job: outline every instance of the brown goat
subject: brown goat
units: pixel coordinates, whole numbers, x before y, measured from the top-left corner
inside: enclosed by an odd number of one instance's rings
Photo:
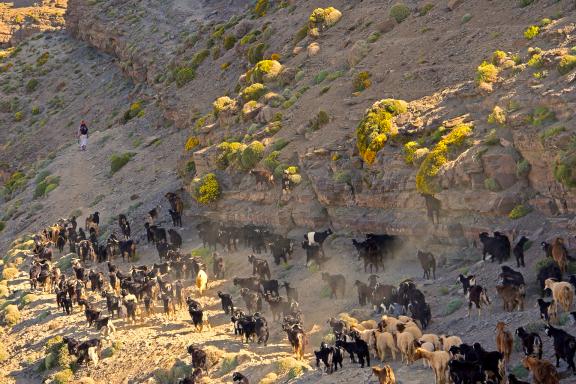
[[[512,351],[513,345],[513,337],[511,333],[505,329],[506,325],[504,322],[498,322],[496,326],[497,335],[496,340],[497,350],[504,355],[504,360],[506,365],[508,365]]]
[[[383,365],[385,366],[381,368],[379,367],[372,367],[373,372],[378,379],[379,383],[380,384],[396,384],[396,381],[394,373],[392,369],[389,365]]]
[[[534,384],[559,384],[559,377],[555,367],[549,361],[543,360],[539,360],[534,357],[528,356],[523,359],[523,364],[525,368],[532,372]]]
[[[436,262],[435,258],[433,254],[429,252],[425,252],[418,250],[417,256],[420,262],[421,266],[423,270],[423,278],[430,279],[431,272],[435,281]]]
[[[552,252],[552,257],[557,264],[563,274],[567,271],[567,254],[566,249],[564,246],[564,239],[558,237],[553,240],[552,247],[551,254]]]
[[[507,286],[496,286],[496,289],[503,303],[503,309],[506,311],[511,312],[518,308],[519,312],[524,310],[525,289],[524,285],[519,287],[506,285]]]

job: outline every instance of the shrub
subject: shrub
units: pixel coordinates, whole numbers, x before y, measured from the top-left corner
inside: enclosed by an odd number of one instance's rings
[[[262,378],[258,384],[272,384],[276,383],[278,376],[276,373],[272,372],[271,372]]]
[[[500,143],[500,140],[495,129],[493,129],[489,131],[485,138],[484,143],[487,145],[491,145],[489,146],[495,145]]]
[[[213,103],[213,113],[216,118],[220,113],[225,112],[235,113],[237,108],[237,104],[235,100],[227,96],[223,96],[216,99]]]
[[[265,167],[272,172],[280,165],[280,163],[278,159],[280,152],[278,151],[272,151],[262,162],[264,166]]]
[[[45,52],[39,56],[36,61],[37,66],[43,66],[48,60],[50,56],[49,52]]]
[[[462,307],[463,301],[460,299],[452,299],[447,305],[444,312],[444,316],[448,316],[452,314]]]
[[[425,16],[430,11],[434,8],[434,4],[428,3],[430,4],[426,4],[421,8],[419,10],[419,16]]]
[[[540,138],[542,142],[543,142],[551,138],[556,136],[561,133],[566,131],[566,128],[563,126],[555,126],[557,127],[552,127],[540,133]]]
[[[360,92],[363,91],[368,88],[372,85],[371,76],[370,72],[365,71],[363,71],[358,73],[355,77],[353,81],[353,87],[356,92]]]
[[[6,227],[6,223],[4,221],[0,221],[0,232],[2,232]]]
[[[563,55],[561,59],[558,66],[558,70],[561,75],[564,75],[576,68],[576,55]]]
[[[254,82],[264,83],[273,81],[277,78],[280,73],[282,69],[282,65],[278,61],[274,60],[262,60],[256,64],[252,71],[252,75],[251,77]]]
[[[127,164],[135,155],[135,153],[129,152],[121,154],[113,154],[110,159],[110,170],[111,174],[113,174],[117,172]]]
[[[518,0],[518,3],[520,7],[525,7],[532,4],[535,0]]]
[[[317,37],[321,31],[334,25],[341,19],[342,15],[340,11],[333,7],[329,7],[324,9],[320,8],[316,8],[309,17],[308,24],[308,34],[313,37]]]
[[[382,35],[378,32],[372,32],[368,38],[367,37],[367,42],[369,43],[373,43],[377,41],[381,36]]]
[[[326,70],[322,70],[315,76],[314,80],[314,84],[318,85],[319,84],[323,82],[328,76],[330,73],[330,72]]]
[[[4,309],[4,320],[5,322],[8,326],[12,326],[17,325],[21,318],[21,315],[19,310],[17,306],[13,304],[9,304],[11,305],[7,305]]]
[[[462,24],[464,24],[470,21],[471,20],[473,16],[471,14],[467,13],[462,16],[462,21],[461,19]]]
[[[334,181],[340,183],[345,183],[350,184],[351,182],[351,175],[349,171],[338,171],[334,173],[333,178]]]
[[[192,136],[188,138],[186,143],[185,146],[185,150],[188,151],[192,150],[193,149],[200,144],[198,137]]]
[[[38,298],[38,296],[30,293],[25,295],[20,298],[20,306],[23,307],[37,300]]]
[[[260,83],[254,83],[246,88],[242,91],[241,95],[244,101],[244,102],[253,101],[258,101],[265,93],[266,95],[267,90],[266,86]]]
[[[293,44],[295,45],[297,44],[307,36],[308,32],[308,25],[303,25],[296,33],[293,38]]]
[[[142,116],[144,112],[142,104],[140,101],[138,101],[131,104],[128,110],[126,110],[123,116],[122,122],[125,123],[136,117],[140,117]]]
[[[533,26],[530,26],[525,30],[523,34],[526,39],[531,40],[533,39],[540,34],[540,27],[536,25],[531,25]]]
[[[330,119],[328,113],[322,110],[318,112],[318,114],[310,121],[310,125],[311,129],[315,131],[321,128],[325,125],[328,124]]]
[[[39,82],[37,79],[30,79],[26,84],[26,91],[28,92],[32,92],[38,88]]]
[[[493,110],[489,115],[487,121],[491,124],[495,124],[504,125],[506,122],[506,112],[501,107],[497,106],[495,106]]]
[[[241,160],[241,166],[243,170],[250,170],[262,159],[264,150],[264,145],[258,141],[254,141],[242,151]]]
[[[233,35],[226,35],[223,40],[223,45],[224,49],[229,50],[234,47],[237,41],[236,37]]]
[[[2,272],[2,279],[7,280],[11,280],[18,276],[19,272],[17,268],[13,267],[5,267]]]
[[[376,153],[383,148],[388,138],[396,136],[398,132],[397,128],[393,122],[393,118],[398,115],[407,111],[407,104],[405,101],[392,99],[384,99],[375,103],[366,111],[363,119],[356,128],[357,140],[357,146],[362,157],[366,163],[372,164],[375,159]]]
[[[40,107],[37,106],[33,106],[31,110],[32,115],[36,115],[40,114],[41,110],[40,111]]]
[[[525,177],[529,174],[531,167],[530,163],[525,159],[521,159],[523,160],[518,161],[516,165],[516,173],[519,178],[521,178]]]
[[[248,58],[249,63],[254,65],[256,64],[264,58],[264,52],[267,48],[266,44],[262,43],[255,43],[250,46],[246,52],[247,60]]]
[[[410,8],[404,4],[402,3],[398,3],[394,5],[393,5],[390,10],[390,16],[395,19],[397,23],[400,23],[407,19],[411,12]]]
[[[255,5],[252,11],[253,14],[257,17],[261,17],[265,16],[267,11],[269,7],[269,3],[268,0],[258,0]]]
[[[22,121],[24,117],[24,113],[21,111],[19,111],[14,114],[14,121],[18,122]]]
[[[521,204],[513,208],[512,211],[508,214],[509,218],[514,220],[525,216],[531,212],[533,210],[529,207]]]
[[[63,369],[55,374],[53,379],[53,383],[56,384],[64,384],[68,383],[72,381],[74,377],[73,373],[71,369]]]
[[[236,368],[239,364],[237,356],[235,356],[231,354],[227,355],[229,356],[224,356],[222,360],[221,366],[219,374],[224,375],[230,372]]]
[[[543,106],[539,106],[534,109],[530,118],[530,123],[535,126],[538,126],[547,123],[556,121],[556,117],[554,112],[549,110],[548,108]]]
[[[220,186],[215,174],[211,173],[204,175],[201,179],[193,181],[195,184],[193,190],[193,198],[197,201],[202,204],[208,204],[215,201],[220,197],[221,193]]]
[[[507,54],[503,51],[499,50],[497,50],[493,53],[491,63],[497,66],[498,66],[502,65],[507,59],[508,58]]]
[[[414,156],[415,152],[419,149],[420,145],[416,142],[415,141],[411,141],[403,145],[404,159],[407,165],[408,164],[413,164],[414,160]]]
[[[196,52],[193,56],[190,64],[193,69],[197,69],[208,56],[210,56],[210,51],[207,49],[203,49],[203,50]]]
[[[559,154],[557,157],[554,169],[554,176],[556,180],[564,185],[569,188],[576,187],[576,174],[573,172],[576,167],[576,150],[572,150]]]
[[[472,126],[468,124],[459,124],[453,128],[448,134],[444,136],[426,156],[421,164],[416,176],[416,184],[417,190],[421,193],[433,195],[437,192],[437,186],[432,184],[433,180],[442,166],[448,161],[447,158],[451,149],[456,148],[464,144],[467,138],[472,132]]]
[[[496,192],[501,190],[501,188],[497,181],[498,180],[496,180],[492,178],[486,178],[484,181],[485,188],[493,192]]]
[[[497,81],[498,77],[499,70],[495,65],[488,62],[484,60],[477,68],[477,73],[476,80],[477,84],[487,83],[491,83]]]
[[[175,81],[178,88],[182,87],[183,86],[195,78],[195,70],[191,67],[184,67],[177,69],[177,70],[175,74]]]
[[[537,54],[533,54],[529,60],[528,59],[527,65],[532,68],[536,68],[537,69],[542,67],[543,66],[543,62],[542,55],[539,53],[535,53]]]

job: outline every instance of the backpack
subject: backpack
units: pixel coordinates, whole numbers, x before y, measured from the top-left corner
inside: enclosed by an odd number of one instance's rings
[[[80,129],[80,133],[81,135],[85,135],[88,134],[88,129],[86,125],[81,125]]]

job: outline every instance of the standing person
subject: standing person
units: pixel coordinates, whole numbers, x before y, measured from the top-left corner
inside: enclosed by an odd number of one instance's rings
[[[77,134],[79,141],[80,148],[83,152],[86,148],[88,140],[88,128],[84,120],[82,120]]]

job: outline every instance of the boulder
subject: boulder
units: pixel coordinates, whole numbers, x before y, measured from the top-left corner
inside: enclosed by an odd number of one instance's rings
[[[265,124],[273,120],[274,114],[272,108],[268,106],[265,106],[260,109],[255,119],[257,123]]]
[[[453,11],[455,9],[463,3],[463,0],[448,0],[447,6],[449,10]]]
[[[307,53],[309,57],[312,57],[318,54],[320,50],[320,45],[316,42],[312,42],[307,48]]]
[[[517,152],[512,147],[505,148],[498,146],[492,148],[482,155],[482,161],[484,172],[487,178],[491,178],[497,181],[503,190],[508,188],[515,184],[518,181],[516,173],[516,164],[519,159]]]
[[[377,31],[383,34],[389,32],[393,30],[397,24],[396,20],[393,18],[388,18],[388,19],[378,23],[376,26]]]

